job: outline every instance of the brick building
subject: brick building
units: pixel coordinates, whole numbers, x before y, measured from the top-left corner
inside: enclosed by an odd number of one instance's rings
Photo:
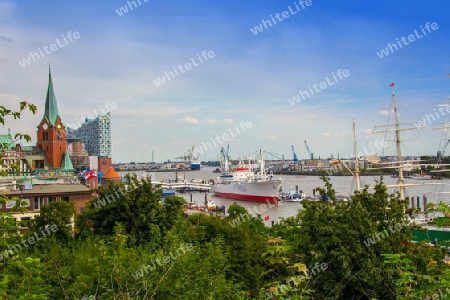
[[[16,204],[15,201],[8,201],[0,206],[2,212],[10,212],[20,220],[28,220],[36,215],[39,215],[41,207],[48,204],[53,201],[65,201],[70,203],[74,203],[75,209],[78,214],[83,210],[87,202],[92,199],[92,191],[87,187],[80,184],[61,184],[33,185],[31,189],[29,189],[25,186],[21,186],[21,188],[16,188],[15,182],[10,182],[0,187],[0,195],[10,197],[17,197],[26,202],[27,213],[23,214],[12,211],[12,207]]]
[[[49,69],[49,79],[43,118],[37,128],[37,137],[36,150],[44,150],[47,160],[39,164],[46,166],[50,169],[58,169],[60,168],[67,150],[66,130],[58,111],[56,97],[54,92],[50,68]]]

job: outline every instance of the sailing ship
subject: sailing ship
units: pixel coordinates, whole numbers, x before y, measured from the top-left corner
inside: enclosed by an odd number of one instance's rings
[[[281,178],[275,180],[272,172],[268,173],[265,167],[264,152],[260,150],[257,163],[251,163],[250,159],[246,164],[241,160],[237,166],[230,166],[229,155],[222,146],[220,159],[221,165],[221,169],[225,171],[217,178],[217,182],[211,187],[216,196],[233,199],[247,201],[265,202],[272,203],[277,203],[279,199],[278,195],[282,182]]]
[[[405,171],[411,170],[412,165],[410,161],[403,161],[401,153],[401,148],[400,131],[407,130],[412,130],[417,128],[400,128],[397,111],[398,107],[397,105],[394,87],[394,83],[390,84],[392,90],[392,94],[393,104],[392,108],[395,120],[395,124],[381,125],[377,127],[383,127],[394,126],[394,129],[377,132],[377,133],[386,132],[395,132],[395,138],[397,157],[397,161],[390,163],[392,166],[386,168],[398,169],[398,185],[388,185],[387,188],[393,188],[398,187],[399,189],[400,199],[405,200],[405,188],[409,186],[439,185],[444,183],[429,183],[425,184],[405,183]],[[424,239],[437,240],[438,235],[440,239],[449,240],[450,238],[450,232],[448,231],[432,227],[425,223],[421,223],[421,227],[425,229],[430,229],[425,233],[416,230],[413,234],[417,242]],[[449,165],[447,164],[442,164],[438,162],[438,164],[434,166],[438,168]],[[417,163],[413,166],[421,166],[425,164]],[[417,199],[417,204],[419,209],[419,199]],[[424,206],[426,206],[426,201],[424,198]],[[417,220],[410,220],[413,222],[420,221],[416,219]],[[440,171],[450,171],[448,170],[437,170]],[[411,199],[413,204],[415,199]],[[423,214],[427,215],[426,210]],[[438,158],[439,160],[439,151],[438,153]]]

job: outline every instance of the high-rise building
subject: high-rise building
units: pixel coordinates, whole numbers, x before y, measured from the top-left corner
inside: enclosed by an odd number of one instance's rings
[[[97,156],[100,158],[107,158],[111,157],[111,127],[110,122],[111,118],[110,111],[104,115],[99,115],[94,119],[90,119],[86,118],[84,123],[77,129],[67,128],[67,135],[68,139],[77,139],[83,143],[85,149],[90,156]]]

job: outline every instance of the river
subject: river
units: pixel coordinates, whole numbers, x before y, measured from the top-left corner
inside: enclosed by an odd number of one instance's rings
[[[242,201],[218,197],[208,193],[208,197],[215,201],[216,205],[223,205],[227,208],[235,202],[244,207],[253,215],[258,213],[269,219],[265,221],[266,225],[270,225],[272,221],[277,222],[282,218],[290,217],[296,214],[298,210],[302,208],[301,202],[280,202],[276,205],[272,204],[263,206],[262,203]],[[423,196],[427,196],[428,202],[438,203],[442,201],[446,203],[450,203],[450,194],[442,194],[442,192],[450,191],[449,181],[445,179],[441,180],[416,179],[406,178],[405,184],[422,184],[437,183],[437,185],[411,186],[406,188],[404,197],[420,197],[421,206],[423,206],[422,201]],[[324,186],[319,176],[285,175],[276,175],[273,177],[282,179],[282,187],[284,191],[295,190],[295,186],[308,195],[312,195],[315,188]],[[349,196],[356,188],[356,183],[354,178],[350,176],[331,176],[331,182],[338,196]],[[216,168],[206,167],[199,171],[177,172],[178,176],[185,178],[189,182],[193,179],[202,179],[207,180],[212,179],[216,181],[219,174],[212,172]],[[203,205],[205,197],[205,193],[194,192],[192,193],[177,194],[189,202],[192,196],[192,201],[199,205]],[[173,172],[153,172],[156,181],[168,179],[175,179],[177,173]],[[361,186],[368,185],[370,188],[374,186],[379,177],[361,176]],[[397,184],[398,179],[386,175],[383,182],[387,185],[393,185]],[[143,170],[134,172],[127,171],[125,172],[118,172],[122,175],[129,173],[134,173],[139,176],[143,174]],[[389,193],[394,193],[398,188],[387,189]]]

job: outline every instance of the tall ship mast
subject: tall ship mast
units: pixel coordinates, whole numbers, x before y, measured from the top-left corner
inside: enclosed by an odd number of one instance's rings
[[[396,165],[388,168],[394,168],[398,169],[398,179],[399,177],[398,184],[394,187],[399,187],[400,199],[405,200],[405,183],[403,171],[406,162],[407,164],[411,163],[409,162],[402,161],[400,131],[408,130],[412,130],[416,128],[400,128],[400,124],[398,118],[398,107],[395,94],[394,83],[392,83],[388,86],[390,86],[392,90],[392,96],[393,106],[388,107],[393,110],[394,118],[394,124],[389,124],[374,126],[377,127],[394,127],[394,129],[388,129],[383,131],[373,132],[376,133],[394,132],[395,134],[396,153],[397,161],[389,164],[394,164]]]
[[[358,153],[356,137],[356,128],[354,120],[353,123],[353,130],[354,146],[355,164],[355,176],[357,188],[357,191],[361,191],[360,178],[359,164]]]

